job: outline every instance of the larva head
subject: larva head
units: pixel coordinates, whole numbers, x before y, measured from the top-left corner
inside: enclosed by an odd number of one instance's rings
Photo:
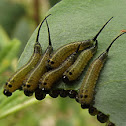
[[[60,92],[60,97],[64,98],[68,96],[69,91],[67,90],[61,89]]]
[[[32,95],[34,91],[33,88],[34,90],[33,85],[31,85],[29,81],[25,81],[27,82],[23,82],[22,89],[23,87],[24,93],[27,97],[28,96],[32,96]]]
[[[77,91],[73,90],[68,90],[68,96],[71,98],[76,98],[77,94]]]
[[[98,113],[97,109],[92,106],[90,106],[88,110],[89,114],[93,116],[97,115]]]
[[[49,93],[49,95],[53,98],[57,98],[58,97],[60,93],[60,89],[53,89],[55,90],[51,90]]]
[[[20,87],[13,78],[10,78],[8,81],[8,83],[7,81],[4,87],[4,92],[3,90],[4,95],[9,96],[13,95],[12,94],[12,92],[13,92],[19,88],[20,88]]]
[[[40,89],[36,89],[35,93],[35,97],[37,100],[41,100],[45,98],[46,97],[46,93]]]
[[[102,27],[92,40],[95,41],[96,41],[97,38],[104,28],[111,20],[113,17],[111,17]]]
[[[111,122],[108,122],[107,126],[115,126],[115,124]]]
[[[104,123],[108,121],[108,116],[100,112],[99,112],[97,116],[97,120],[102,123]]]
[[[87,90],[82,90],[80,89],[78,94],[77,97],[78,101],[81,105],[82,108],[89,108],[91,103],[93,99],[93,93],[91,93]]]

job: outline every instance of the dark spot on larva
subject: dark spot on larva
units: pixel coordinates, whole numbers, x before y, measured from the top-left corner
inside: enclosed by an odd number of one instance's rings
[[[88,92],[88,90],[85,90],[85,92]]]
[[[54,64],[54,61],[51,61],[51,64]]]
[[[69,83],[69,80],[67,76],[65,75],[63,75],[62,79],[64,83]]]
[[[13,94],[5,89],[3,92],[5,94],[3,95],[10,96]]]
[[[8,83],[7,81],[5,85],[8,85]]]
[[[88,109],[89,114],[93,116],[94,116],[98,113],[97,109],[92,106]]]
[[[27,88],[30,88],[31,85],[27,85]]]
[[[43,85],[47,85],[46,81],[45,83],[44,81]]]
[[[89,95],[84,95],[84,98],[87,98],[88,96]]]
[[[76,102],[79,102],[79,99],[77,95],[76,96],[75,98]]]
[[[80,98],[83,98],[83,95],[80,95]]]
[[[86,109],[90,107],[90,105],[88,104],[81,104],[81,108],[84,109]]]
[[[7,86],[10,88],[13,86],[10,84]]]
[[[69,75],[72,75],[72,72],[69,72]]]
[[[33,94],[33,92],[26,90],[24,90],[24,94],[27,96],[32,96]]]
[[[51,60],[47,60],[48,64],[50,61]]]

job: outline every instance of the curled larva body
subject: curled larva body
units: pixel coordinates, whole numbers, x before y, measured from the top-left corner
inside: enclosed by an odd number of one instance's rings
[[[7,96],[11,96],[14,91],[20,88],[26,75],[35,67],[39,60],[42,54],[42,49],[40,43],[38,41],[40,28],[45,20],[49,15],[42,21],[42,22],[39,27],[38,32],[36,39],[36,41],[34,47],[34,51],[30,59],[27,64],[26,64],[23,66],[12,75],[6,83],[4,87],[4,89],[3,93]]]
[[[84,78],[82,82],[82,84],[79,90],[77,98],[79,100],[77,100],[82,106],[82,108],[86,108],[90,107],[91,103],[92,104],[94,96],[96,83],[98,79],[98,77],[103,66],[107,58],[108,54],[108,52],[110,48],[116,39],[120,37],[120,36],[124,34],[125,33],[123,33],[119,35],[114,39],[106,50],[106,51],[102,53],[99,57],[94,60],[89,67],[89,69],[88,69]]]
[[[76,61],[75,61],[73,65],[72,65],[63,73],[63,77],[62,78],[63,82],[70,84],[71,84],[71,82],[75,81],[81,74],[83,71],[85,67],[89,61],[96,52],[98,47],[97,41],[96,39],[96,44],[94,46],[87,49],[81,52],[81,53],[78,57]]]
[[[66,69],[68,69],[74,62],[76,60],[77,54],[78,51],[80,46],[79,45],[77,51],[70,55],[59,67],[44,74],[42,77],[39,82],[39,88],[43,90],[48,91],[53,87],[54,87],[54,86],[57,82],[58,80],[62,78],[62,75]]]
[[[51,53],[52,53],[53,49],[51,42],[50,35],[50,33],[47,21],[46,20],[48,31],[49,41],[49,45],[46,50],[44,54],[41,57],[38,63],[34,69],[28,74],[23,82],[23,83],[22,87],[23,85],[24,94],[28,96],[31,96],[33,92],[37,89],[39,80],[44,73],[47,72],[46,63],[47,62],[49,58]]]
[[[56,68],[70,55],[74,52],[75,52],[76,48],[80,45],[80,49],[78,50],[83,50],[89,47],[93,46],[93,44],[96,40],[99,35],[104,28],[113,17],[109,19],[103,26],[96,35],[97,36],[93,37],[93,39],[86,40],[78,42],[73,42],[61,47],[57,50],[53,54],[49,60],[47,66],[47,68],[52,69]]]

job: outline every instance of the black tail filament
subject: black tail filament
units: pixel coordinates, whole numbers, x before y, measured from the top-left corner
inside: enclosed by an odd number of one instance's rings
[[[109,52],[109,50],[112,45],[115,41],[116,40],[121,36],[126,33],[126,32],[124,32],[120,34],[114,39],[106,50],[106,52]]]
[[[113,17],[111,17],[103,26],[96,35],[93,39],[93,41],[95,41],[99,35],[106,25],[110,22]]]
[[[46,18],[50,16],[52,14],[49,14],[49,15],[45,17],[43,21],[41,23],[39,27],[38,32],[36,39],[36,42],[38,42],[39,35],[40,29],[42,25],[46,19]]]

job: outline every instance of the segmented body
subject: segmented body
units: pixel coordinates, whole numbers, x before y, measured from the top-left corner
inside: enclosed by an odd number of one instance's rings
[[[92,47],[90,47],[90,48],[83,51],[81,53],[78,57],[76,61],[75,61],[73,65],[72,65],[64,72],[63,76],[63,80],[65,83],[69,83],[70,85],[70,82],[76,80],[81,74],[87,64],[92,57],[96,52],[98,46],[96,41],[96,45]]]
[[[39,88],[43,90],[50,90],[53,86],[54,88],[54,86],[62,77],[62,75],[66,69],[68,69],[74,62],[76,58],[77,54],[77,53],[74,52],[71,56],[70,56],[57,68],[48,72],[43,75],[39,82]]]
[[[96,82],[98,78],[100,72],[107,57],[107,52],[103,53],[97,58],[97,59],[93,61],[89,67],[88,71],[87,71],[83,81],[82,82],[81,88],[79,90],[78,97],[79,103],[81,103],[83,105],[90,105],[93,99],[94,95],[94,91],[96,84]]]
[[[23,82],[23,89],[26,94],[27,91],[27,94],[30,93],[34,92],[35,90],[38,86],[38,84],[39,80],[44,73],[47,72],[46,63],[49,58],[51,53],[53,49],[52,46],[49,46],[46,50],[44,54],[41,58],[39,62],[35,68],[36,69],[34,69],[28,74]]]
[[[42,54],[42,51],[40,43],[36,42],[34,48],[34,52],[27,64],[26,64],[13,74],[12,77],[10,77],[8,81],[4,87],[4,92],[6,96],[6,92],[10,92],[11,93],[20,88],[26,75],[35,67],[39,60]]]

